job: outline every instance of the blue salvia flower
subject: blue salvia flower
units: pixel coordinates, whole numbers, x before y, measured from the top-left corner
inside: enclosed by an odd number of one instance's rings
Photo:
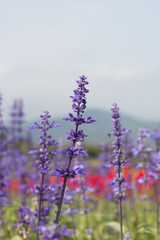
[[[112,124],[113,130],[110,134],[116,137],[112,145],[113,149],[114,149],[113,154],[113,160],[110,161],[110,166],[114,166],[114,171],[115,169],[116,176],[112,181],[112,185],[117,185],[122,191],[121,186],[122,184],[125,180],[123,176],[122,175],[122,171],[125,166],[125,164],[127,160],[122,157],[123,153],[122,147],[123,149],[123,144],[121,138],[125,133],[126,135],[126,130],[123,128],[122,130],[121,127],[119,111],[119,108],[118,108],[116,103],[115,102],[112,106],[111,110],[112,118]],[[123,200],[123,195],[121,190],[120,192],[117,193],[118,200],[119,199]]]
[[[145,164],[144,160],[148,157],[148,154],[147,153],[151,152],[152,149],[151,148],[147,146],[146,139],[150,136],[149,131],[147,128],[140,128],[139,131],[138,136],[137,143],[135,148],[133,148],[133,153],[134,157],[139,157],[143,160],[144,166]]]
[[[49,212],[52,208],[48,206],[44,206],[44,202],[46,201],[45,194],[48,190],[49,192],[49,187],[46,183],[48,174],[51,169],[50,167],[51,159],[55,153],[55,149],[48,151],[48,147],[58,144],[53,140],[50,138],[52,138],[50,134],[48,134],[48,130],[52,129],[51,128],[59,126],[59,124],[55,124],[55,120],[51,123],[49,123],[50,116],[48,111],[44,111],[43,115],[40,116],[41,118],[40,122],[35,122],[31,129],[39,129],[42,133],[39,137],[40,141],[39,146],[40,144],[40,149],[35,148],[34,146],[34,150],[29,151],[29,154],[37,155],[36,163],[41,177],[41,181],[39,185],[38,183],[35,190],[39,197],[39,204],[38,209],[35,213],[35,217],[38,219],[36,240],[38,240],[39,234],[39,226],[45,226],[48,222],[48,218]]]
[[[101,152],[98,156],[98,158],[101,162],[99,166],[100,170],[101,173],[105,175],[107,175],[105,174],[109,171],[107,170],[109,166],[108,163],[111,161],[112,157],[112,153],[110,152],[111,148],[112,147],[108,146],[110,145],[104,142],[102,142],[98,145],[101,147]]]
[[[31,177],[31,175],[29,171],[27,169],[28,157],[22,152],[21,147],[21,143],[24,138],[22,135],[23,135],[23,128],[24,118],[23,105],[23,101],[21,100],[17,100],[16,103],[16,112],[14,121],[17,126],[15,129],[14,134],[16,135],[15,138],[12,139],[12,141],[16,142],[16,144],[15,148],[17,148],[18,148],[17,150],[15,149],[14,150],[15,161],[16,169],[15,168],[16,178],[20,180],[20,185],[22,201],[22,206],[24,206],[25,208],[26,202],[26,197],[28,193],[28,191],[29,185],[27,180]]]
[[[76,175],[81,175],[79,176],[84,175],[85,175],[84,169],[82,169],[78,167],[76,168],[71,170],[71,169],[66,168],[62,168],[60,169],[56,168],[56,172],[52,173],[51,176],[64,177],[68,176],[67,177],[68,179],[73,178],[75,178]]]
[[[54,162],[54,166],[55,170],[56,168],[60,168],[64,166],[66,159],[66,153],[64,145],[63,147],[63,143],[62,139],[58,139],[59,144],[57,145],[57,149],[56,153],[57,152]]]
[[[69,178],[74,178],[75,175],[84,175],[84,171],[78,168],[73,170],[72,171],[71,166],[72,160],[80,155],[86,155],[86,151],[83,150],[83,148],[77,148],[76,146],[76,142],[80,141],[84,141],[84,139],[86,136],[83,132],[82,130],[79,130],[79,126],[84,123],[92,123],[96,121],[89,117],[84,118],[83,115],[84,111],[86,107],[86,95],[89,91],[90,90],[86,89],[86,85],[88,85],[88,81],[85,80],[88,79],[84,76],[81,76],[79,80],[76,81],[78,85],[78,87],[74,92],[74,96],[71,96],[72,102],[73,102],[72,107],[72,108],[75,113],[75,117],[72,113],[69,113],[69,117],[64,119],[67,121],[73,122],[75,126],[75,130],[71,129],[67,134],[67,138],[72,141],[72,147],[66,149],[66,154],[68,158],[68,166],[65,168],[60,169],[56,169],[56,173],[51,174],[51,176],[60,176],[64,177],[64,179],[61,198],[60,200],[58,209],[55,221],[58,225],[64,194],[66,185],[68,177]]]
[[[114,151],[113,152],[113,160],[111,161],[111,165],[114,166],[115,174],[116,172],[116,177],[114,178],[113,179],[111,184],[114,186],[114,197],[118,199],[119,204],[119,208],[120,226],[121,240],[123,240],[123,235],[122,216],[122,200],[125,199],[125,194],[123,191],[122,187],[125,180],[122,174],[122,170],[125,166],[125,164],[127,160],[123,158],[123,152],[122,147],[123,149],[123,144],[121,138],[125,133],[126,135],[126,130],[121,128],[120,117],[119,113],[119,109],[116,103],[113,103],[112,106],[111,111],[112,119],[112,123],[113,131],[109,134],[115,136],[115,139],[112,146],[113,146]]]
[[[101,173],[106,179],[109,171],[110,164],[109,163],[111,162],[112,158],[112,154],[110,150],[111,150],[111,146],[108,146],[110,145],[104,142],[102,142],[98,145],[101,147],[101,152],[98,156],[98,158],[100,161],[99,168],[98,166],[99,170],[100,175]],[[109,188],[108,188],[107,184],[106,184],[104,192],[104,197],[107,199],[110,194],[109,192]]]
[[[130,138],[131,130],[128,130],[124,136],[122,140],[123,142],[124,149],[125,155],[126,156],[128,160],[132,160],[133,158],[133,151],[132,151],[134,146],[133,143],[132,139]],[[129,162],[132,163],[134,162]]]
[[[12,134],[11,141],[14,142],[10,145],[12,146],[10,154],[10,160],[14,160],[14,164],[11,163],[11,171],[15,173],[15,176],[17,180],[19,180],[20,184],[20,188],[21,204],[17,210],[18,215],[19,219],[17,223],[13,225],[15,226],[14,227],[18,228],[18,233],[22,235],[24,239],[25,238],[29,235],[31,214],[30,209],[26,206],[27,204],[27,199],[29,191],[29,180],[32,176],[31,172],[27,170],[29,161],[28,156],[25,155],[21,150],[21,143],[23,139],[22,132],[23,134],[23,127],[24,119],[23,121],[24,116],[23,109],[23,102],[20,100],[14,103],[11,116],[12,116],[12,120],[10,121],[14,123],[14,131],[12,131],[13,136]]]
[[[7,140],[7,135],[6,137],[7,132],[7,128],[4,126],[2,112],[2,96],[0,93],[0,225],[2,229],[2,233],[3,235],[4,224],[4,220],[3,215],[5,211],[4,212],[4,207],[10,204],[9,197],[9,195],[5,189],[9,184],[8,185],[9,180],[8,178],[9,174],[8,167],[6,163],[6,158]]]
[[[20,98],[20,100],[15,100],[12,106],[10,115],[11,117],[11,129],[12,137],[14,137],[14,141],[19,141],[23,140],[22,133],[22,124],[24,123],[23,116],[24,118],[23,106],[23,102]]]
[[[155,148],[154,148],[152,153],[151,154],[152,162],[150,170],[152,171],[150,173],[155,179],[156,180],[160,178],[159,176],[160,168],[160,131],[156,130],[151,134],[150,133],[150,138],[153,140],[155,144]]]
[[[142,184],[143,182],[144,184],[144,193],[145,194],[141,195],[141,200],[146,200],[148,199],[147,192],[147,181],[149,180],[149,176],[148,171],[150,166],[150,162],[148,160],[148,155],[151,151],[152,149],[148,146],[146,141],[149,136],[150,136],[149,131],[147,128],[140,128],[139,130],[137,142],[136,146],[133,150],[133,154],[135,158],[136,157],[140,158],[141,161],[139,162],[138,163],[136,167],[138,169],[143,168],[145,176],[138,179],[138,183]],[[144,210],[143,212],[144,216],[144,220],[146,223],[146,203],[144,202],[143,206]]]
[[[68,230],[67,230],[65,225],[64,224],[58,232],[58,230],[59,226],[56,224],[52,225],[54,226],[46,227],[41,227],[42,236],[42,240],[58,240],[62,239],[63,236],[68,237],[69,237],[75,232]]]
[[[150,138],[154,141],[155,145],[155,149],[153,149],[153,151],[151,155],[152,161],[151,170],[153,171],[151,171],[153,178],[154,176],[156,180],[160,178],[158,173],[160,170],[160,132],[157,130],[155,130],[151,135],[150,133]]]
[[[18,228],[18,233],[24,238],[22,239],[26,239],[29,233],[28,229],[31,223],[31,220],[32,214],[29,208],[25,206],[22,206],[21,208],[21,206],[17,209],[19,220],[16,224],[13,225],[13,227]]]
[[[15,100],[12,106],[10,115],[11,119],[10,121],[11,125],[9,128],[10,132],[10,134],[8,137],[8,158],[7,156],[8,167],[10,171],[10,176],[17,178],[18,175],[19,177],[19,172],[20,167],[25,168],[26,164],[24,163],[22,163],[24,158],[21,161],[20,159],[23,154],[21,150],[21,143],[24,138],[22,136],[23,131],[22,127],[23,121],[24,123],[23,116],[24,118],[23,108],[23,104],[22,100]]]
[[[60,184],[55,183],[51,185],[50,184],[49,189],[51,193],[50,200],[51,203],[56,205],[58,209],[58,207],[59,201],[61,197],[61,192],[62,188]]]
[[[123,137],[122,142],[123,140],[124,152],[125,156],[128,160],[127,163],[127,167],[129,167],[128,177],[125,182],[126,191],[127,189],[129,190],[134,189],[132,178],[133,172],[131,171],[135,168],[136,164],[134,161],[130,161],[133,159],[133,150],[134,146],[133,141],[130,136],[131,132],[131,130],[130,131],[129,129]],[[132,207],[132,209],[135,205],[135,195],[134,191],[130,191],[130,196],[133,196],[128,199],[131,201],[130,203]],[[126,213],[125,215],[126,215],[125,219],[126,217],[126,224],[127,222],[126,226],[128,224],[127,217]]]

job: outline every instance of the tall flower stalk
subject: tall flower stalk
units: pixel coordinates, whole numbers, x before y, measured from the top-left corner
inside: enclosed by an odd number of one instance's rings
[[[146,128],[140,128],[139,130],[137,142],[136,147],[133,149],[133,153],[134,157],[139,157],[141,160],[142,161],[137,164],[136,168],[139,169],[143,168],[144,173],[144,177],[142,177],[138,179],[138,183],[143,184],[144,184],[144,193],[145,194],[141,195],[141,199],[143,202],[143,207],[144,221],[146,224],[147,220],[147,211],[146,200],[148,199],[147,190],[147,182],[149,181],[149,177],[148,173],[150,165],[149,158],[149,154],[152,150],[151,148],[147,146],[147,142],[146,141],[149,136],[149,130]]]
[[[5,214],[4,207],[8,205],[9,205],[10,201],[9,200],[9,195],[6,190],[6,186],[7,188],[9,186],[8,181],[9,183],[8,178],[9,174],[8,167],[6,163],[7,147],[7,130],[5,126],[4,125],[2,113],[2,96],[0,92],[0,224],[2,231],[1,240],[5,239],[4,236],[4,226],[5,220],[3,216],[4,212]]]
[[[111,165],[115,167],[114,168],[116,175],[113,179],[111,184],[116,188],[117,188],[117,192],[116,190],[114,196],[115,197],[118,199],[119,207],[119,212],[120,228],[121,240],[123,240],[123,232],[122,213],[122,200],[125,199],[125,194],[123,191],[123,186],[122,186],[125,180],[122,174],[122,169],[123,169],[125,165],[126,159],[123,159],[122,154],[123,156],[122,143],[121,136],[125,134],[126,132],[126,130],[125,129],[121,129],[120,117],[119,113],[119,109],[116,103],[113,103],[112,106],[111,111],[112,119],[112,123],[113,131],[109,134],[115,136],[115,140],[113,143],[113,150],[114,148],[113,155],[113,160],[111,161]]]
[[[33,154],[35,154],[39,157],[36,161],[39,172],[41,177],[40,182],[41,183],[36,185],[36,191],[39,197],[38,204],[38,210],[35,214],[37,218],[37,227],[36,240],[38,240],[40,232],[39,229],[40,226],[45,226],[48,222],[47,216],[49,215],[49,211],[51,210],[49,206],[44,206],[44,202],[46,201],[45,194],[49,189],[49,187],[47,184],[47,178],[48,173],[51,169],[49,165],[51,161],[52,156],[55,154],[55,150],[49,151],[48,152],[48,147],[56,144],[54,140],[52,142],[51,137],[51,135],[47,133],[48,130],[59,125],[55,124],[55,122],[49,123],[49,118],[52,116],[50,116],[48,111],[44,111],[44,114],[40,116],[41,118],[40,122],[39,123],[35,122],[35,124],[36,125],[32,126],[32,129],[36,128],[40,130],[43,134],[39,136],[40,140],[40,147],[39,151],[35,146],[33,150],[28,153]]]
[[[72,141],[72,147],[68,147],[66,150],[66,154],[68,158],[68,163],[66,168],[56,169],[56,173],[55,171],[51,176],[60,176],[64,178],[60,201],[59,202],[58,210],[56,216],[55,223],[58,224],[62,206],[65,190],[68,178],[74,178],[76,174],[77,175],[83,175],[84,173],[82,169],[78,168],[71,169],[72,160],[78,156],[81,155],[86,155],[86,153],[83,148],[77,148],[76,145],[77,142],[83,142],[85,137],[88,136],[84,134],[83,130],[79,130],[79,126],[83,124],[84,123],[92,123],[96,121],[89,117],[85,118],[81,115],[83,114],[86,107],[86,94],[90,91],[84,86],[88,85],[88,81],[85,80],[88,79],[84,76],[81,76],[79,80],[76,81],[78,85],[78,87],[74,92],[74,96],[71,96],[72,102],[73,102],[72,107],[73,110],[76,116],[75,116],[71,113],[69,113],[69,118],[65,118],[66,122],[67,121],[73,122],[75,126],[75,130],[71,129],[67,134],[67,139]]]

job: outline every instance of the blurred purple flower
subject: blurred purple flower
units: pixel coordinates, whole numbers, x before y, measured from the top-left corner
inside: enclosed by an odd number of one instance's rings
[[[52,176],[67,177],[68,179],[73,178],[75,178],[76,175],[82,176],[80,175],[85,175],[84,170],[85,169],[76,168],[72,170],[71,169],[63,168],[60,169],[56,168],[56,172],[55,172],[49,175]]]

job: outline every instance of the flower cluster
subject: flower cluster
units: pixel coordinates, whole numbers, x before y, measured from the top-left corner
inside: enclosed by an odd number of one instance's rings
[[[156,146],[156,152],[159,152],[160,150],[160,132],[157,128],[151,135],[150,133],[150,138],[155,142]]]
[[[113,103],[112,106],[111,111],[112,119],[112,123],[113,131],[109,134],[115,136],[115,140],[112,145],[114,150],[113,153],[113,160],[111,161],[111,165],[114,166],[115,174],[116,172],[116,177],[114,177],[111,184],[114,186],[113,193],[114,191],[114,199],[115,197],[118,201],[119,205],[119,211],[118,213],[120,221],[120,226],[121,240],[123,240],[123,233],[122,214],[122,199],[123,201],[126,197],[125,196],[124,189],[122,189],[123,184],[125,180],[122,174],[122,170],[125,166],[125,164],[127,161],[126,157],[124,160],[123,155],[123,149],[122,151],[123,143],[120,136],[123,136],[127,132],[129,132],[124,129],[121,128],[120,117],[119,113],[119,109],[116,103]]]
[[[31,222],[31,215],[32,215],[30,210],[29,208],[24,206],[22,207],[20,206],[17,210],[19,216],[19,220],[15,225],[14,223],[13,227],[18,228],[18,233],[23,236],[24,240],[27,236],[28,232],[27,233],[27,228],[28,228]]]
[[[133,153],[134,157],[139,157],[141,160],[142,161],[137,163],[136,169],[140,169],[143,168],[144,170],[144,176],[138,179],[138,183],[142,184],[143,182],[145,185],[145,194],[140,197],[143,199],[147,199],[146,188],[147,188],[146,185],[149,179],[149,177],[148,170],[150,166],[150,162],[147,160],[148,156],[152,149],[151,148],[147,146],[147,142],[146,141],[149,136],[150,136],[149,131],[147,128],[140,128],[139,131],[138,136],[137,143],[135,148],[133,148]]]
[[[113,179],[111,184],[119,187],[120,188],[118,192],[116,190],[115,197],[122,200],[123,198],[124,200],[124,193],[122,193],[121,188],[122,183],[126,180],[124,178],[122,175],[122,170],[124,167],[127,160],[122,157],[123,155],[123,149],[122,151],[123,144],[121,138],[122,135],[126,134],[126,130],[125,129],[121,129],[120,117],[119,112],[119,108],[118,108],[116,103],[113,103],[111,110],[112,120],[112,124],[113,130],[110,134],[115,136],[115,141],[114,141],[112,146],[114,150],[113,153],[113,159],[111,162],[110,160],[111,166],[114,166],[114,169],[116,173],[116,177],[114,178]]]
[[[53,173],[49,176],[53,176],[66,177],[69,179],[71,178],[75,178],[76,175],[81,175],[79,176],[84,175],[85,175],[84,170],[85,169],[77,168],[71,170],[66,168],[62,168],[60,169],[56,168],[56,172]]]
[[[19,141],[23,140],[22,133],[22,125],[24,121],[23,119],[24,115],[23,108],[23,101],[21,100],[15,100],[12,106],[11,113],[10,112],[11,118],[11,132],[14,139],[13,140]]]
[[[155,145],[155,149],[153,151],[151,155],[152,161],[151,168],[152,172],[152,176],[156,179],[160,179],[159,173],[160,171],[160,131],[156,130],[151,134],[150,133],[150,138],[154,141]]]
[[[68,237],[70,237],[73,233],[73,231],[71,231],[67,230],[65,225],[62,226],[59,232],[58,230],[59,226],[56,224],[52,225],[54,226],[47,227],[43,227],[41,228],[42,236],[42,240],[60,240],[63,236]]]
[[[85,118],[81,115],[83,114],[86,107],[86,93],[90,92],[88,91],[90,90],[86,89],[86,85],[88,85],[88,81],[85,80],[88,79],[84,76],[81,76],[79,80],[76,81],[78,85],[78,87],[75,91],[74,89],[74,96],[71,96],[72,102],[73,102],[72,107],[73,110],[76,114],[76,116],[73,116],[73,114],[69,113],[69,118],[65,118],[66,121],[69,121],[74,122],[74,123],[76,126],[75,130],[71,129],[67,134],[67,139],[71,140],[73,144],[74,145],[70,148],[67,148],[67,156],[71,159],[76,157],[80,155],[81,154],[86,154],[84,150],[81,148],[76,148],[75,146],[78,141],[83,142],[85,137],[87,137],[88,136],[84,134],[83,130],[78,130],[79,125],[83,124],[84,123],[91,123],[96,122],[90,116],[86,118]],[[70,167],[70,162],[69,164],[69,169]]]
[[[5,211],[4,210],[4,206],[5,206],[9,205],[10,201],[9,200],[9,195],[5,188],[7,188],[9,184],[8,179],[9,173],[8,166],[7,166],[5,157],[6,153],[6,146],[7,142],[6,133],[6,129],[3,122],[2,109],[2,96],[0,93],[0,225],[3,225],[3,220],[4,222],[3,215]]]
[[[137,142],[135,149],[134,147],[133,150],[134,157],[139,157],[144,160],[145,159],[146,159],[148,155],[146,154],[149,153],[151,150],[151,148],[147,146],[146,141],[147,137],[151,136],[149,134],[149,130],[146,128],[140,128],[139,130]]]
[[[102,173],[102,174],[106,175],[107,171],[108,173],[108,167],[111,166],[107,163],[111,161],[112,157],[112,153],[110,152],[111,148],[109,145],[104,142],[102,142],[99,144],[101,148],[101,152],[98,156],[98,158],[101,162],[101,164],[99,166],[100,170]]]
[[[40,172],[40,174],[48,174],[48,172],[52,169],[48,167],[51,162],[51,160],[52,156],[56,154],[56,152],[54,148],[52,151],[48,151],[47,147],[48,148],[50,146],[56,145],[58,144],[54,141],[56,140],[51,140],[52,136],[46,132],[51,128],[60,126],[59,124],[55,124],[55,120],[51,123],[49,123],[49,118],[52,116],[50,116],[48,111],[44,111],[44,114],[40,116],[41,118],[40,122],[39,123],[35,122],[34,125],[29,128],[34,129],[38,129],[43,133],[39,136],[40,142],[40,149],[38,149],[35,147],[33,148],[35,149],[28,152],[30,154],[35,154],[40,157],[36,161],[37,166]]]
[[[76,126],[75,130],[71,129],[67,134],[67,139],[72,141],[72,147],[68,147],[66,150],[66,155],[69,159],[68,167],[66,168],[58,169],[57,168],[55,173],[51,174],[51,176],[61,176],[69,178],[74,176],[78,174],[78,175],[83,174],[82,171],[81,172],[79,168],[75,173],[75,170],[70,170],[71,164],[72,159],[78,157],[79,155],[83,155],[87,156],[86,151],[82,148],[78,148],[76,147],[76,143],[80,141],[83,142],[85,137],[87,137],[88,136],[84,134],[83,130],[78,130],[79,125],[83,123],[92,123],[96,121],[91,118],[91,117],[84,118],[81,113],[84,113],[84,109],[86,108],[86,93],[90,92],[89,91],[86,87],[87,83],[88,85],[88,81],[85,80],[88,79],[84,76],[81,76],[79,80],[76,81],[78,85],[78,87],[74,92],[74,96],[71,96],[72,102],[73,102],[72,107],[73,111],[77,114],[74,117],[73,114],[69,113],[69,118],[65,118],[64,120],[73,122]]]
[[[150,138],[154,141],[155,145],[155,149],[153,151],[151,155],[152,161],[151,168],[152,172],[152,176],[156,179],[160,179],[159,173],[160,171],[160,131],[156,130],[151,134],[150,133]]]
[[[43,115],[40,115],[41,119],[38,123],[36,122],[33,124],[35,125],[30,128],[33,129],[38,129],[43,133],[39,136],[40,142],[39,141],[40,149],[35,148],[34,146],[34,150],[29,151],[29,154],[37,155],[36,160],[37,168],[39,169],[40,177],[41,175],[41,180],[40,184],[36,184],[35,191],[39,197],[39,207],[34,214],[37,219],[38,219],[37,228],[37,234],[36,238],[37,240],[40,233],[39,230],[40,230],[39,226],[44,226],[48,223],[48,219],[49,213],[52,208],[49,206],[45,206],[44,203],[48,203],[46,195],[45,195],[48,190],[49,192],[48,180],[47,175],[48,173],[51,169],[49,165],[50,165],[52,157],[56,154],[56,150],[54,149],[50,151],[49,152],[48,147],[58,144],[53,140],[51,140],[51,136],[47,131],[54,127],[60,126],[58,125],[60,124],[55,124],[55,120],[51,123],[49,123],[49,118],[51,117],[48,111],[44,111]]]

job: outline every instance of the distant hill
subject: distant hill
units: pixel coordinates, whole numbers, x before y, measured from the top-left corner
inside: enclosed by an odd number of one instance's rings
[[[83,124],[81,128],[82,129],[83,129],[88,136],[85,140],[86,143],[98,143],[102,141],[109,141],[107,134],[112,131],[111,115],[109,112],[101,110],[95,109],[88,109],[90,110],[86,110],[85,116],[91,116],[94,120],[95,118],[96,122],[91,124]],[[139,120],[133,117],[123,114],[120,113],[122,126],[126,129],[131,129],[132,131],[132,136],[134,140],[136,140],[139,127],[140,128],[147,127],[151,132],[159,126],[159,122],[150,122]],[[53,138],[57,140],[62,138],[65,143],[66,139],[66,132],[68,132],[72,127],[74,130],[74,125],[71,123],[67,121],[61,120],[66,117],[68,116],[65,116],[61,118],[55,118],[54,120],[62,126],[52,130]],[[38,130],[34,130],[32,131],[33,139],[36,143],[38,140],[39,131]],[[33,122],[26,122],[25,125],[26,130],[28,126],[33,125]]]

